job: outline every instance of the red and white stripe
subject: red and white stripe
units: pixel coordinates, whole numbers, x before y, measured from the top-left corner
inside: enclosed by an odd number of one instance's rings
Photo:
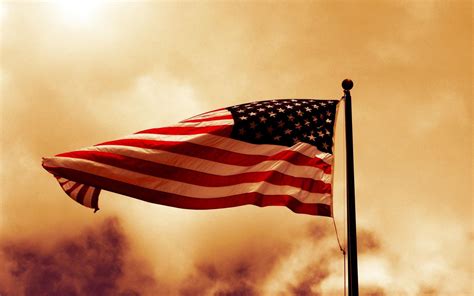
[[[101,189],[90,186],[82,184],[60,177],[56,176],[56,178],[62,188],[71,198],[80,203],[86,206],[91,208],[98,209],[98,197]]]
[[[230,207],[251,204],[259,206],[281,205],[285,206],[298,213],[328,216],[332,216],[332,154],[320,152],[315,146],[300,142],[291,147],[266,144],[252,144],[230,138],[233,124],[231,113],[225,109],[219,109],[190,118],[170,127],[145,130],[130,136],[72,152],[63,153],[51,158],[44,158],[42,166],[57,177],[61,186],[70,197],[87,207],[98,208],[97,201],[100,189],[111,191],[154,203],[189,209],[210,209]]]

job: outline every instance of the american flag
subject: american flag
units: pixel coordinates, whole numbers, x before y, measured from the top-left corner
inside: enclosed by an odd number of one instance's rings
[[[326,216],[332,216],[333,146],[334,127],[338,103],[336,100],[289,99],[260,101],[223,108],[198,115],[171,126],[144,130],[123,138],[43,159],[43,167],[56,177],[60,185],[70,197],[83,205],[97,210],[99,193],[102,189],[150,202],[174,207],[190,209],[211,209],[232,207],[251,204],[258,206],[285,206],[297,213]]]

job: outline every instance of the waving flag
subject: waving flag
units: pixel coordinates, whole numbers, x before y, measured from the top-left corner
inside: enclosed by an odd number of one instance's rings
[[[188,209],[211,209],[231,207],[251,204],[259,206],[285,206],[297,213],[326,216],[332,216],[333,144],[334,127],[338,101],[332,100],[290,99],[260,101],[216,110],[198,115],[172,126],[145,130],[126,137],[78,150],[43,159],[43,167],[55,176],[63,190],[72,198],[83,205],[97,210],[99,193],[102,189],[153,203]]]

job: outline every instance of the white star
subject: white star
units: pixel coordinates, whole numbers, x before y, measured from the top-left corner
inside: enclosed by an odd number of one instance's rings
[[[319,109],[319,106],[315,104],[314,103],[313,108],[318,109]]]
[[[331,116],[332,113],[329,111],[327,111],[326,114],[327,116]]]
[[[330,147],[329,146],[328,144],[324,142],[323,144],[322,144],[325,150],[326,150]]]
[[[253,129],[257,128],[256,127],[256,123],[255,122],[251,122],[250,124],[250,128]]]
[[[300,123],[296,123],[295,126],[295,128],[299,130],[300,128],[301,130],[301,126],[302,127]]]
[[[310,107],[306,107],[305,110],[309,112],[312,110]]]
[[[282,121],[279,121],[278,123],[278,127],[282,127],[286,124]]]
[[[298,116],[303,116],[303,112],[300,110],[298,110],[297,113]]]
[[[281,113],[285,111],[283,108],[278,108],[277,110]]]
[[[321,102],[320,105],[322,106],[326,106],[327,104],[323,102]]]
[[[326,135],[330,135],[329,129],[328,131],[326,128],[325,133]]]
[[[297,100],[295,99],[290,100],[293,102],[297,102]]]
[[[289,133],[290,135],[292,131],[290,129],[286,129],[284,132],[284,133],[289,135]]]
[[[255,116],[257,114],[254,112],[250,112],[249,115],[251,116]]]
[[[326,119],[327,124],[328,123],[331,123],[333,121],[329,119]]]
[[[280,141],[281,137],[282,136],[276,135],[278,136],[273,137],[274,140],[279,141]]]
[[[259,119],[261,120],[259,121],[265,123],[267,120],[268,119],[263,116],[262,115]]]
[[[325,134],[321,131],[318,131],[318,135],[319,137],[323,137],[324,135]]]
[[[273,112],[269,112],[269,116],[271,117],[275,117],[276,115],[277,114]]]
[[[288,117],[288,120],[293,121],[294,121],[294,116],[290,115],[286,116]]]
[[[246,116],[241,116],[240,119],[243,120],[247,120],[248,117]]]
[[[302,106],[300,105],[302,104],[298,103],[293,104],[296,106]]]
[[[305,120],[304,123],[307,127],[308,126],[310,125],[310,122],[307,120]]]
[[[286,108],[289,109],[293,109],[293,106],[289,105],[287,105]]]
[[[241,113],[246,112],[242,109],[237,110],[238,113]]]
[[[258,108],[260,109],[256,109],[260,112],[262,112],[266,110],[263,108]]]
[[[316,139],[314,135],[312,134],[308,137],[310,141],[314,141]]]

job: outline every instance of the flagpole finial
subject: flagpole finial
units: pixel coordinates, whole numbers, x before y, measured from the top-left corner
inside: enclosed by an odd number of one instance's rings
[[[346,79],[342,81],[342,86],[345,91],[347,91],[351,90],[354,84],[352,80],[348,79]]]

